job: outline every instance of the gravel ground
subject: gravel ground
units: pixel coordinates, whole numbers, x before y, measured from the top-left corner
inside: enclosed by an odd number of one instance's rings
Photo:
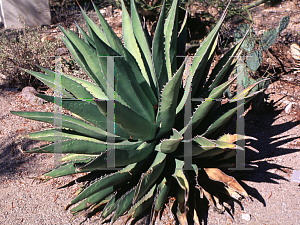
[[[228,173],[235,176],[251,196],[253,201],[249,202],[242,201],[244,210],[237,204],[233,204],[233,219],[228,212],[222,215],[217,213],[210,207],[207,213],[203,213],[203,224],[257,224],[275,225],[280,224],[293,225],[300,224],[300,215],[299,211],[300,205],[299,194],[300,188],[297,182],[291,182],[292,170],[300,170],[300,141],[299,137],[300,127],[297,117],[298,110],[294,109],[288,114],[283,110],[289,95],[285,95],[286,97],[274,104],[275,110],[268,108],[262,113],[248,113],[245,118],[246,134],[257,138],[259,141],[252,141],[250,145],[259,150],[259,153],[246,149],[246,160],[257,167],[252,171],[239,171],[232,174],[229,170]],[[70,222],[71,214],[63,208],[71,201],[79,187],[78,185],[61,189],[56,189],[69,181],[73,180],[75,176],[61,178],[44,183],[28,178],[37,177],[52,168],[54,163],[54,158],[52,154],[22,154],[20,150],[35,146],[34,142],[19,138],[20,135],[51,126],[46,124],[21,118],[9,113],[10,110],[24,110],[51,111],[51,103],[40,104],[23,99],[21,91],[1,89],[0,98],[1,121],[0,146],[0,224],[78,224],[82,221],[81,217]],[[268,88],[269,97],[268,101],[272,104],[272,100],[280,99],[280,93],[276,90],[276,85],[281,85],[279,80]],[[170,214],[166,214],[160,224],[173,224]],[[96,217],[84,224],[100,224]],[[291,92],[295,92],[288,86],[281,87]],[[135,224],[146,224],[145,219]],[[114,224],[123,224],[122,219]]]

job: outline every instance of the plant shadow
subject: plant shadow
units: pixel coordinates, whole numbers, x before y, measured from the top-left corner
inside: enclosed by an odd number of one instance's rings
[[[23,139],[19,141],[18,140],[18,134],[16,134],[8,137],[7,136],[5,140],[1,140],[3,144],[0,145],[0,178],[3,179],[6,177],[10,179],[16,179],[20,176],[20,172],[26,173],[22,167],[25,163],[28,163],[35,158],[36,154],[25,154],[21,151],[21,147],[23,149],[27,149],[32,145],[38,142],[36,141],[35,141],[27,139]]]
[[[265,105],[266,109],[262,112],[254,112],[250,111],[245,117],[245,135],[257,138],[256,142],[252,140],[246,143],[258,151],[254,151],[247,148],[245,150],[245,160],[246,168],[250,166],[254,170],[231,170],[227,168],[223,170],[227,174],[234,177],[248,193],[251,198],[251,200],[256,199],[265,207],[267,206],[265,198],[260,194],[258,190],[246,184],[247,181],[262,183],[268,183],[279,184],[280,180],[290,181],[288,179],[271,171],[277,170],[289,175],[293,168],[281,164],[279,160],[275,160],[279,157],[300,151],[299,147],[294,146],[292,142],[300,138],[299,134],[291,136],[285,135],[283,134],[296,126],[299,126],[299,122],[295,119],[289,121],[282,110],[275,110],[274,103],[270,105]],[[234,202],[236,202],[242,211],[243,207],[239,202],[228,199],[225,206],[226,213],[233,219],[236,211]],[[201,224],[208,225],[209,207],[203,207],[198,214],[200,223]],[[232,121],[225,133],[235,133],[236,126],[236,122]],[[284,123],[274,125],[274,122],[280,118],[286,119]],[[283,148],[282,145],[288,145],[288,148]],[[208,205],[208,200],[207,203],[203,205]]]

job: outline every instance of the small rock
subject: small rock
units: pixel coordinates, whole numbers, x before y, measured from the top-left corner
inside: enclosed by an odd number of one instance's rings
[[[251,219],[251,215],[246,213],[243,213],[242,215],[242,219],[246,221],[250,221]]]
[[[35,89],[34,87],[25,87],[22,89],[22,93],[29,93],[30,92],[34,94],[38,94],[38,93]]]
[[[106,7],[102,9],[100,9],[100,13],[105,17],[109,17],[113,16],[113,10],[112,6],[108,6],[110,7]]]
[[[292,110],[293,104],[294,103],[289,103],[285,108],[285,112],[288,114],[290,114]]]
[[[28,101],[32,104],[39,103],[37,104],[41,104],[45,102],[44,100],[35,96],[35,94],[39,94],[38,93],[35,89],[36,88],[30,87],[24,87],[21,94],[24,99]]]
[[[60,55],[64,55],[68,53],[68,49],[66,48],[58,48],[57,50],[57,54]]]
[[[0,73],[0,78],[2,79],[6,79],[7,78],[6,75]]]
[[[41,40],[44,44],[45,41],[52,42],[56,40],[55,38],[49,35],[45,35],[47,36],[43,36],[41,39]]]
[[[106,11],[105,9],[101,9],[99,10],[102,15],[105,16],[107,15],[105,15]]]
[[[6,83],[7,79],[8,78],[4,75],[0,73],[0,85],[4,85]]]
[[[296,60],[300,60],[300,48],[297,44],[293,44],[290,46],[291,52],[292,57]]]

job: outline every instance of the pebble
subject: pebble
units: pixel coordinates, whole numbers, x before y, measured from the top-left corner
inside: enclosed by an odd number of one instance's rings
[[[294,103],[289,103],[285,108],[285,112],[288,114],[290,114],[292,110],[293,104]]]
[[[0,85],[4,85],[7,79],[7,76],[0,73]]]
[[[243,213],[242,215],[242,219],[246,221],[250,221],[251,217],[251,215],[247,213]]]
[[[56,51],[58,55],[66,55],[68,53],[68,49],[66,48],[58,48]]]
[[[35,89],[34,87],[24,87],[21,94],[24,99],[28,101],[30,101],[31,104],[39,103],[41,104],[45,102],[44,100],[35,96],[35,94],[39,94],[38,93]]]

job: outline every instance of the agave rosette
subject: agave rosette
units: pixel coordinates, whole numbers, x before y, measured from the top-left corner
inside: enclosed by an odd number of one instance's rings
[[[55,153],[57,148],[68,155],[61,159],[64,163],[53,170],[43,174],[42,178],[47,179],[80,173],[85,173],[82,177],[78,178],[77,182],[86,182],[79,194],[72,200],[68,207],[80,203],[70,211],[75,215],[83,212],[88,215],[100,209],[102,219],[111,219],[112,223],[119,217],[127,213],[128,218],[135,218],[152,205],[152,224],[155,220],[157,213],[161,211],[168,196],[176,197],[177,213],[179,220],[184,223],[187,217],[187,208],[192,214],[197,223],[197,210],[199,202],[194,200],[194,194],[200,196],[205,195],[219,210],[223,211],[217,191],[213,192],[209,190],[211,182],[219,182],[223,188],[223,193],[236,199],[248,196],[246,192],[233,178],[226,175],[216,167],[232,165],[230,159],[235,157],[236,149],[243,149],[235,144],[237,140],[249,138],[243,135],[222,135],[223,130],[230,122],[240,106],[235,102],[244,99],[247,103],[256,93],[249,94],[253,85],[237,95],[225,104],[213,100],[222,97],[223,93],[235,79],[227,80],[236,62],[236,55],[243,40],[226,53],[208,76],[208,72],[216,49],[218,32],[225,17],[227,10],[194,55],[191,70],[186,76],[186,82],[182,82],[187,60],[184,56],[187,13],[179,30],[178,21],[178,1],[174,0],[165,21],[165,1],[162,7],[154,37],[152,41],[140,18],[134,1],[131,0],[131,16],[123,5],[123,44],[107,23],[97,8],[95,8],[101,24],[101,29],[82,11],[88,30],[88,34],[80,28],[82,39],[70,30],[61,29],[65,36],[63,40],[76,61],[91,79],[93,83],[61,73],[62,89],[62,107],[72,112],[76,117],[61,115],[62,129],[52,129],[31,133],[27,137],[36,140],[52,142],[50,144],[25,151],[29,153]],[[55,113],[47,112],[12,112],[22,117],[54,124]],[[26,71],[54,89],[55,83],[55,72],[42,68],[46,74],[30,71]],[[108,104],[114,100],[114,131],[110,133],[107,129],[108,113]],[[114,56],[114,79],[108,76],[108,58],[103,56]],[[185,106],[191,98],[202,98],[191,103],[192,107],[188,123],[185,118]],[[107,160],[110,154],[114,154],[114,168],[107,168]],[[55,102],[55,97],[38,94],[37,96],[51,102]],[[108,98],[109,92],[108,88],[114,88],[114,99]],[[185,164],[187,156],[191,160],[189,165]],[[61,140],[55,141],[58,134]]]

